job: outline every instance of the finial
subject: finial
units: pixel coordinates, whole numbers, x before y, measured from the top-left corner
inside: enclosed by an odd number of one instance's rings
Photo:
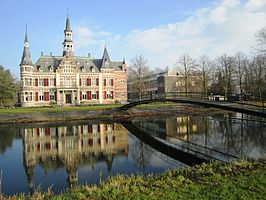
[[[67,18],[69,18],[69,11],[68,13],[69,9],[67,7]]]

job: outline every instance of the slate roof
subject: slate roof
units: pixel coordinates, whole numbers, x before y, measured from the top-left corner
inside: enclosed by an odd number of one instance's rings
[[[30,54],[29,47],[25,44],[28,43],[27,31],[25,35],[24,45],[23,54],[21,58],[21,62],[20,65],[32,65],[32,63]]]
[[[69,16],[67,16],[66,25],[66,29],[64,30],[68,31],[71,31],[70,25],[70,21]]]
[[[82,72],[84,69],[84,72],[92,72],[94,71],[95,73],[100,72],[100,71],[102,67],[102,59],[93,59],[89,57],[84,57],[74,56],[73,59],[73,64],[75,64]],[[42,69],[43,72],[48,72],[55,71],[58,67],[63,57],[61,56],[41,56],[35,64],[34,71],[38,72],[41,67]],[[109,67],[110,69],[114,69],[116,71],[121,71],[123,62],[114,62],[110,61],[110,65]]]

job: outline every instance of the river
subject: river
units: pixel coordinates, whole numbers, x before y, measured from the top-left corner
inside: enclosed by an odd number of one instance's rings
[[[184,115],[165,117],[152,117],[148,119],[135,119],[130,122],[130,126],[136,129],[131,129],[122,121],[80,121],[64,123],[32,124],[9,126],[0,126],[0,169],[3,173],[1,191],[6,195],[32,192],[37,189],[43,191],[50,187],[56,193],[73,186],[83,184],[97,184],[111,176],[119,174],[127,175],[136,174],[157,174],[171,168],[186,167],[196,164],[192,160],[199,162],[203,160],[218,160],[225,163],[242,157],[258,159],[266,154],[266,119],[235,113],[226,113],[206,116],[188,116]],[[168,147],[172,147],[171,151],[163,150]]]

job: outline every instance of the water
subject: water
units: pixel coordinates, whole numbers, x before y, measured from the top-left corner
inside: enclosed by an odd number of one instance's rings
[[[32,124],[21,126],[0,126],[0,169],[3,173],[2,186],[2,192],[7,195],[23,192],[25,193],[32,192],[37,188],[44,191],[50,186],[55,193],[78,184],[97,184],[111,175],[122,174],[138,174],[159,173],[168,169],[179,167],[186,167],[189,161],[185,164],[172,158],[171,153],[166,155],[158,151],[160,145],[151,147],[141,140],[125,128],[121,123],[96,122],[83,122],[44,124]],[[159,142],[175,147],[179,151],[192,156],[206,159],[219,160],[226,162],[241,157],[259,158],[266,154],[266,122],[262,119],[236,114],[205,116],[180,116],[161,118],[151,118],[132,121],[132,125],[152,136]]]

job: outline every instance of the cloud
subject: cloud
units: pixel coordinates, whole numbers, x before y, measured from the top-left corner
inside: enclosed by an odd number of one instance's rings
[[[103,31],[95,32],[85,28],[77,28],[78,38],[77,48],[86,45],[88,46],[97,44],[100,41],[108,41],[111,55],[117,55],[125,57],[129,60],[137,55],[141,54],[148,59],[150,67],[163,67],[168,66],[173,67],[180,54],[187,52],[192,56],[197,58],[204,54],[208,55],[214,58],[224,53],[233,54],[238,51],[242,51],[246,53],[250,52],[251,47],[255,42],[254,36],[257,31],[266,25],[266,0],[250,0],[246,1],[234,0],[224,0],[217,4],[208,7],[199,9],[193,13],[187,18],[182,21],[180,21],[142,30],[139,29],[133,30],[124,36],[116,35]]]
[[[255,40],[254,35],[257,31],[266,25],[266,14],[265,1],[253,0],[247,1],[244,3],[237,0],[226,0],[215,6],[198,10],[188,18],[180,22],[165,25],[141,31],[132,31],[126,39],[126,48],[132,51],[141,52],[146,56],[152,66],[158,67],[169,66],[174,66],[176,61],[180,54],[186,52],[195,57],[199,57],[203,54],[206,54],[214,58],[224,53],[233,54],[238,51],[242,51],[246,53],[250,53],[251,46],[253,45]]]

